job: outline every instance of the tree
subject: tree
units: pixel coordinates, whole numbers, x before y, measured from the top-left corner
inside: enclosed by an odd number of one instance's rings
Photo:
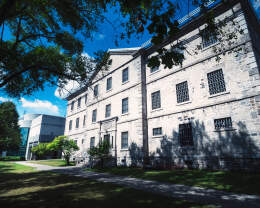
[[[111,156],[110,152],[111,146],[108,140],[104,140],[100,142],[99,143],[97,147],[93,147],[88,150],[88,154],[93,158],[101,159],[100,160],[101,164],[101,168],[105,167],[104,166],[104,163],[105,159],[109,158]]]
[[[4,102],[0,104],[0,152],[5,151],[17,151],[19,148],[21,142],[21,138],[20,129],[18,125],[18,113],[17,113],[15,104],[11,102]]]
[[[31,151],[38,157],[36,158],[41,158],[50,152],[50,151],[48,147],[48,143],[40,143],[36,146],[32,147]]]
[[[181,9],[181,0],[98,0],[94,1],[86,0],[2,0],[0,3],[0,61],[0,88],[3,88],[9,96],[18,97],[22,95],[29,94],[39,89],[43,89],[45,83],[47,82],[53,85],[58,84],[61,88],[70,80],[74,80],[86,86],[93,77],[98,71],[107,69],[111,62],[107,53],[100,53],[94,60],[81,56],[83,48],[83,44],[81,40],[77,38],[79,33],[83,34],[85,38],[91,38],[98,27],[98,25],[106,20],[106,12],[112,8],[122,14],[123,18],[117,20],[123,28],[125,32],[116,35],[115,43],[119,39],[130,38],[132,34],[142,35],[144,31],[148,31],[152,36],[151,42],[155,45],[161,45],[167,37],[173,39],[179,31],[179,25],[176,19],[176,15]],[[157,54],[148,59],[148,64],[151,68],[162,64],[168,68],[181,64],[184,59],[183,54],[179,51],[185,49],[182,44],[171,45],[169,49],[156,49]],[[211,0],[187,0],[194,5],[201,7],[201,15],[205,15],[205,20],[208,25],[208,29],[216,36],[221,32],[223,25],[213,21],[214,15],[208,11],[207,3]],[[3,37],[7,27],[10,30],[13,37],[7,40]],[[213,2],[222,2],[226,4],[232,3],[235,0],[214,0]]]
[[[51,143],[50,142],[47,146],[48,149],[52,151],[58,151],[62,152],[63,155],[66,161],[66,164],[69,165],[69,162],[70,158],[74,151],[80,150],[76,143],[72,140],[71,140],[66,136],[59,136],[55,138],[54,139]]]

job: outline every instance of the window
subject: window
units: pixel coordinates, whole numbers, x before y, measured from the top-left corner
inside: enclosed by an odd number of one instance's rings
[[[189,101],[189,96],[188,85],[187,81],[180,83],[176,85],[177,102],[177,103],[181,103],[187,101]]]
[[[128,68],[125,68],[122,72],[122,83],[126,82],[127,80],[128,82]]]
[[[153,128],[153,136],[163,135],[162,134],[162,128],[160,127],[158,128]]]
[[[76,140],[75,138],[74,143],[77,144],[77,139]]]
[[[153,73],[159,70],[159,67],[154,67],[150,68],[150,73]]]
[[[79,97],[78,100],[78,108],[82,107],[81,106],[81,97]]]
[[[226,90],[225,84],[224,77],[222,69],[220,69],[215,71],[214,71],[207,74],[209,89],[210,96],[211,95],[219,93],[227,91]]]
[[[87,104],[87,93],[85,96],[85,104]]]
[[[232,128],[232,122],[231,117],[225,117],[227,118],[214,119],[215,130],[225,129],[230,128]]]
[[[86,139],[82,139],[82,144],[84,144],[85,140]]]
[[[70,120],[69,123],[69,130],[72,130],[72,120]]]
[[[95,97],[98,96],[98,86],[97,84],[94,88],[94,95]]]
[[[128,132],[122,132],[121,135],[121,149],[127,149],[128,147]]]
[[[97,113],[97,109],[96,109],[92,111],[92,122],[96,122]]]
[[[71,106],[71,111],[73,111],[74,107],[74,101],[72,101]]]
[[[90,140],[90,148],[96,147],[95,146],[95,137],[91,137]]]
[[[84,115],[83,122],[83,126],[85,126],[86,122],[86,115]]]
[[[112,77],[109,77],[107,80],[106,90],[108,91],[109,90],[112,88]]]
[[[152,110],[157,109],[161,107],[160,92],[161,91],[156,91],[158,92],[155,92],[151,94],[152,100]]]
[[[79,118],[77,118],[76,121],[76,128],[79,128]]]
[[[186,123],[188,124],[180,124],[179,127],[179,137],[180,145],[183,146],[193,146],[193,140],[192,127],[191,123]]]
[[[215,35],[210,33],[207,29],[204,29],[202,32],[202,47],[204,48],[209,47],[209,46],[214,44],[218,41]]]
[[[111,113],[111,104],[107,104],[109,105],[106,105],[105,115],[106,119],[108,117],[110,117]]]
[[[122,114],[124,114],[128,112],[128,98],[124,98],[123,100],[122,98]]]

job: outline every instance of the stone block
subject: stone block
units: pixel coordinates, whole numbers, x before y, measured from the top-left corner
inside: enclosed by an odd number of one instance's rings
[[[253,76],[254,75],[259,74],[258,69],[257,67],[254,68],[249,70],[249,76]]]

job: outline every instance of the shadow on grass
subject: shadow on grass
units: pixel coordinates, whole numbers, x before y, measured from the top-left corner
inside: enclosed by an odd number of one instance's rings
[[[12,173],[1,173],[0,184],[0,204],[5,206],[19,208],[26,207],[86,207],[84,206],[93,207],[117,207],[121,206],[128,207],[152,208],[157,207],[177,207],[181,208],[194,207],[210,207],[208,206],[204,206],[178,199],[175,199],[150,193],[110,184],[108,183],[103,183],[72,176],[62,175],[56,173],[46,172],[36,172],[32,173],[22,173],[18,174]]]
[[[221,171],[199,170],[145,170],[141,168],[137,168],[117,167],[119,168],[101,169],[86,169],[90,171],[103,172],[107,172],[116,175],[126,176],[144,179],[170,183],[177,184],[182,184],[190,186],[197,186],[232,192],[239,193],[243,193],[260,195],[260,173],[255,173],[227,171]]]

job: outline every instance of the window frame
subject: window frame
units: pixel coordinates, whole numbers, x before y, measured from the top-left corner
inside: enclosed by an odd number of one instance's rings
[[[91,137],[90,140],[90,149],[94,148],[95,146],[95,137]]]
[[[77,108],[81,108],[81,98],[80,96],[77,100],[78,103]]]
[[[105,118],[109,118],[111,115],[111,104],[107,104],[105,107]]]
[[[161,107],[161,94],[159,89],[158,91],[156,91],[152,93],[151,94],[151,106],[152,110],[160,109]],[[153,100],[154,96],[158,93],[159,93],[159,97],[158,102],[159,100],[159,106],[157,103],[155,107],[154,104],[156,100],[155,101]]]
[[[94,97],[98,97],[99,91],[99,85],[97,83],[94,87],[94,93],[93,91]]]
[[[96,123],[97,119],[97,109],[93,109],[95,110],[92,110],[92,123]],[[95,114],[95,118],[94,120],[94,116]],[[95,113],[94,114],[94,112],[95,112]]]
[[[129,81],[129,68],[127,67],[123,69],[122,72],[122,83],[125,83]],[[127,78],[125,81],[125,72],[127,72]]]
[[[162,131],[162,127],[157,127],[152,129],[152,133],[153,137],[160,136],[164,135],[163,134]],[[157,132],[154,132],[157,130],[160,129],[160,133],[158,135]]]
[[[122,110],[121,113],[123,114],[127,114],[129,111],[129,98],[127,97],[128,98],[123,98],[122,101],[122,107],[121,105]],[[124,106],[127,106],[127,111],[124,112]],[[127,101],[127,105],[124,105],[124,101]]]
[[[214,127],[215,131],[217,131],[228,130],[233,129],[233,121],[231,117],[232,116],[227,116],[229,117],[225,117],[214,119]],[[227,126],[223,126],[218,128],[216,124],[219,120],[221,123],[221,119],[223,124],[224,121],[225,125],[228,124]]]
[[[69,122],[69,131],[73,129],[72,128],[73,123],[71,119]]]
[[[84,115],[83,120],[83,127],[87,126],[86,125],[86,115]]]
[[[202,30],[201,33],[201,37],[202,41],[201,43],[202,49],[205,49],[210,47],[218,43],[219,42],[217,38],[212,35],[214,34],[210,34],[209,30],[206,28]],[[208,33],[209,35],[208,39],[205,37],[206,36],[204,35]]]
[[[179,138],[179,143],[181,147],[194,147],[194,136],[193,131],[192,124],[190,121],[189,123],[185,123],[179,124],[179,130],[178,134]],[[188,128],[185,129],[186,126],[187,127],[188,125]],[[180,131],[182,130],[183,132]],[[183,128],[181,127],[185,127]]]
[[[221,67],[220,69],[214,70],[211,71],[207,73],[207,77],[208,91],[210,96],[214,96],[219,94],[226,93],[227,91],[227,86],[226,84],[224,75],[223,70]],[[218,76],[217,78],[218,80],[215,79],[212,81],[209,80],[217,77],[216,76],[214,77],[210,77],[211,75],[218,72],[219,71],[221,72],[221,76],[220,77]],[[215,87],[217,84],[217,89],[220,89],[216,92],[216,89],[214,89],[214,85]],[[221,88],[224,90],[220,91],[219,90],[221,90]],[[218,79],[220,78],[223,80],[220,80]],[[222,85],[221,87],[221,83],[222,81]]]
[[[121,132],[121,150],[125,150],[128,149],[129,145],[129,132],[127,131],[123,131],[125,132]],[[127,138],[125,139],[127,139],[127,147],[122,145],[125,144],[126,144],[124,141],[123,143],[123,135],[126,134],[127,134]]]
[[[74,109],[74,106],[75,102],[74,99],[71,103],[71,111],[75,110]]]
[[[110,78],[107,78],[106,87],[106,91],[108,91],[112,89],[112,77],[108,77]],[[109,84],[110,82],[110,86]]]
[[[79,124],[80,118],[78,116],[76,119],[76,123],[75,128],[78,129],[79,128]]]
[[[188,80],[181,82],[177,84],[176,85],[176,94],[177,104],[185,103],[186,102],[190,101],[189,89],[188,85],[188,81],[186,81]],[[180,94],[184,92],[185,91],[183,90],[187,90],[184,94]],[[186,83],[186,87],[185,85]],[[184,85],[184,89],[183,87]],[[179,87],[180,86],[182,87]]]

